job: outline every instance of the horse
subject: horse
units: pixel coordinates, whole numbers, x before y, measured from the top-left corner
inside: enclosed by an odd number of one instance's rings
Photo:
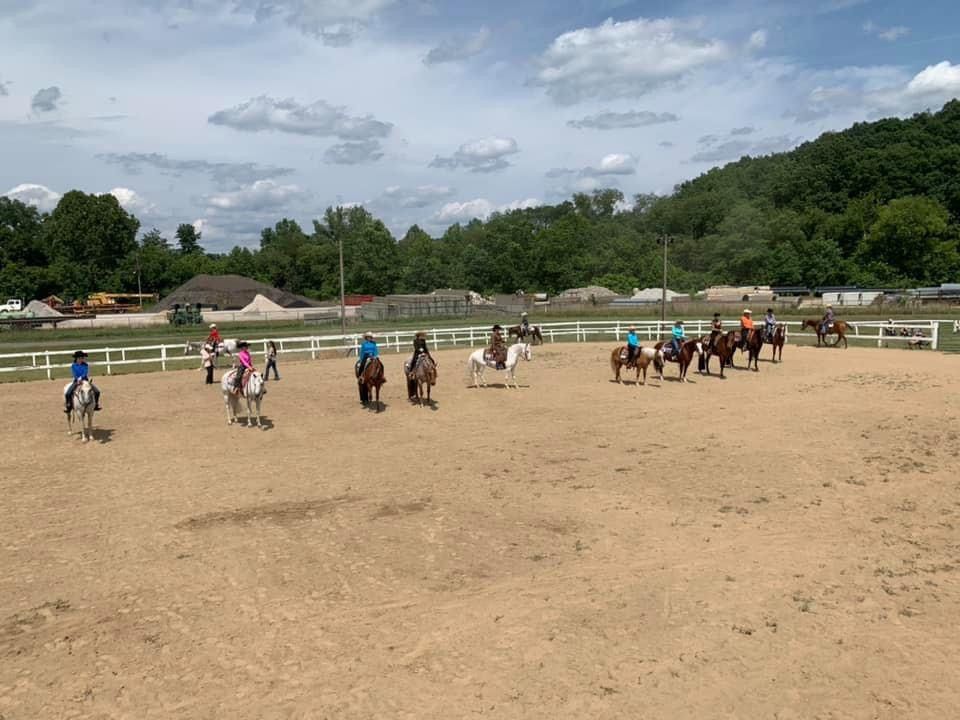
[[[533,325],[529,326],[525,334],[521,325],[516,325],[508,328],[508,338],[515,336],[519,342],[525,342],[527,334],[531,339],[531,344],[543,344],[543,339],[541,329],[539,325]]]
[[[515,388],[519,389],[515,374],[518,363],[521,358],[527,361],[533,360],[529,343],[517,343],[508,348],[507,357],[504,369],[506,373],[506,385],[509,389],[512,380]],[[472,375],[474,387],[487,386],[484,377],[484,371],[486,367],[497,369],[495,362],[486,360],[485,355],[485,349],[479,349],[471,354],[468,360],[467,369]]]
[[[426,400],[428,405],[432,404],[431,393],[431,387],[436,384],[437,376],[437,369],[435,361],[430,357],[422,354],[418,359],[413,370],[413,378],[408,380],[408,391],[411,400],[416,400],[422,407],[424,403],[424,388],[426,388]]]
[[[850,327],[848,323],[841,320],[837,320],[824,332],[822,328],[822,321],[809,319],[802,322],[802,329],[811,328],[817,334],[818,348],[822,341],[825,346],[837,346],[841,339],[844,343],[844,348],[848,347],[846,333]],[[832,343],[827,342],[827,336],[834,333],[839,337]]]
[[[239,340],[233,339],[223,339],[215,346],[215,356],[224,355],[234,356],[238,349],[237,344]],[[184,351],[184,357],[198,353],[206,341],[197,342],[193,341],[186,341]]]
[[[78,382],[71,399],[71,412],[67,414],[68,430],[68,435],[74,434],[73,425],[76,421],[80,427],[80,435],[85,443],[93,438],[93,421],[95,402],[95,397],[92,385],[89,380],[85,379]],[[63,392],[65,395],[70,386],[69,382],[64,388]]]
[[[374,391],[376,406],[376,412],[382,412],[382,405],[380,399],[380,391],[381,387],[386,381],[384,367],[381,361],[378,357],[372,357],[365,365],[359,377],[359,389],[361,402],[366,406],[370,404],[371,390]]]
[[[266,392],[262,376],[257,371],[253,370],[240,390],[246,402],[247,410],[247,427],[252,427],[254,416],[257,427],[262,427],[260,418],[262,398]],[[223,374],[221,381],[221,387],[227,414],[228,426],[235,422],[239,423],[237,412],[239,404],[239,397],[233,392],[235,376],[239,369],[235,368]]]
[[[621,368],[634,368],[636,371],[636,385],[645,384],[647,373],[647,369],[650,363],[655,360],[657,353],[653,348],[645,348],[639,347],[636,356],[631,364],[627,364],[627,346],[619,346],[612,351],[610,360],[611,368],[615,375],[615,381],[622,384],[621,376]],[[643,383],[640,382],[641,370],[643,377]]]
[[[675,362],[679,364],[680,369],[679,382],[687,382],[686,375],[695,352],[701,358],[703,354],[703,342],[699,339],[691,339],[682,343],[678,354],[667,356],[665,352],[665,346],[669,345],[670,341],[660,341],[654,346],[657,353],[655,360],[655,368],[658,370],[661,382],[663,379],[663,369],[665,361]]]
[[[778,350],[779,352],[779,361],[782,362],[782,350],[785,343],[786,329],[784,323],[778,323],[775,327],[772,336],[768,337],[765,332],[763,336],[763,341],[771,344],[773,349],[772,362],[778,363]]]
[[[748,332],[743,348],[748,355],[747,368],[749,370],[752,362],[754,367],[754,371],[758,372],[759,368],[758,364],[759,356],[763,346],[763,337],[762,330],[758,329],[753,329]]]
[[[737,331],[731,330],[727,332],[719,334],[712,345],[709,344],[709,338],[704,344],[706,349],[703,358],[703,366],[707,374],[710,374],[709,363],[712,356],[715,355],[719,358],[720,366],[720,377],[724,379],[724,368],[728,365],[733,366],[733,358],[737,345]]]

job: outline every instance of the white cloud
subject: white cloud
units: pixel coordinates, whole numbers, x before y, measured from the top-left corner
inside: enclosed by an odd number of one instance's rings
[[[19,201],[23,203],[37,207],[41,212],[50,212],[55,208],[62,195],[45,186],[37,184],[31,184],[27,183],[18,185],[3,194],[8,198]]]
[[[747,43],[747,50],[759,50],[766,47],[768,39],[767,31],[763,29],[759,29],[752,33]]]
[[[452,187],[437,185],[423,185],[411,188],[396,186],[387,187],[381,195],[372,203],[379,206],[406,208],[422,208],[450,198],[455,192]]]
[[[235,211],[258,211],[284,207],[292,200],[300,198],[305,195],[304,191],[296,185],[280,185],[272,180],[260,180],[238,191],[220,193],[208,196],[206,200],[209,207],[216,210]]]
[[[331,164],[354,165],[377,161],[384,155],[379,141],[370,139],[361,141],[340,143],[330,147],[324,154],[324,161]]]
[[[718,145],[711,143],[706,143],[707,147],[699,151],[691,158],[691,162],[701,163],[712,163],[739,159],[747,154],[754,157],[785,151],[793,148],[800,142],[800,138],[784,135],[765,138],[756,141],[740,140],[728,140]]]
[[[537,207],[543,204],[539,200],[532,198],[508,203],[499,206],[484,198],[479,198],[471,201],[447,203],[435,213],[432,219],[437,224],[465,222],[475,219],[485,220],[495,212],[508,212],[514,210],[527,209]]]
[[[303,105],[290,98],[279,100],[266,96],[259,96],[230,108],[213,113],[208,119],[211,124],[227,126],[244,132],[275,131],[303,135],[326,137],[337,137],[344,140],[362,140],[385,137],[392,131],[392,124],[375,119],[372,115],[350,116],[344,107],[334,106],[323,100],[319,100],[309,105]]]
[[[482,27],[475,33],[466,37],[458,37],[447,40],[430,50],[423,60],[424,64],[431,65],[468,59],[482,52],[489,44],[492,34],[488,27]]]
[[[931,97],[937,100],[947,100],[960,95],[960,64],[954,66],[946,60],[935,65],[929,66],[920,72],[907,84],[906,91],[907,96],[923,98]]]
[[[119,165],[130,175],[138,175],[146,168],[154,169],[164,174],[179,177],[186,173],[199,173],[207,175],[219,185],[249,184],[258,179],[271,178],[292,174],[294,170],[288,167],[279,167],[248,162],[212,162],[204,160],[179,160],[157,153],[131,153],[110,153],[100,154],[95,157],[110,164]]]
[[[871,21],[868,21],[862,26],[865,33],[890,42],[895,41],[911,33],[910,28],[903,26],[895,26],[888,28],[881,28]]]
[[[135,191],[131,189],[122,187],[118,187],[111,190],[107,193],[114,196],[122,207],[129,212],[135,214],[152,214],[156,209],[155,205],[147,201]]]
[[[581,171],[581,175],[588,177],[596,177],[608,175],[632,175],[636,173],[637,161],[632,155],[623,153],[613,153],[604,156],[596,167],[589,167],[585,168]]]
[[[658,124],[676,122],[680,119],[674,113],[664,112],[659,113],[647,111],[636,111],[632,110],[625,112],[605,112],[585,117],[579,120],[571,120],[566,123],[570,128],[587,129],[610,130],[643,127]]]
[[[687,73],[706,64],[725,60],[731,53],[723,41],[699,39],[696,34],[698,23],[668,18],[655,20],[640,19],[616,23],[609,19],[600,26],[564,33],[554,40],[539,60],[540,68],[532,83],[545,87],[548,95],[559,104],[572,104],[591,98],[609,99],[640,96],[660,86],[679,80]]]
[[[515,138],[489,137],[462,144],[452,156],[448,157],[435,156],[429,167],[452,169],[465,168],[473,172],[483,173],[497,171],[507,168],[510,164],[505,158],[520,151]]]

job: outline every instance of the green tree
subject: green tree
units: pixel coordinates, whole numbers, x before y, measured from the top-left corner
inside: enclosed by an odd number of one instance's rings
[[[182,223],[178,226],[175,234],[178,242],[179,250],[181,254],[188,255],[202,252],[200,241],[202,234],[196,230],[194,225],[187,223]]]
[[[934,199],[922,197],[908,197],[893,200],[880,209],[877,217],[862,245],[862,254],[864,258],[887,265],[895,276],[918,280],[927,279],[929,273],[927,265],[948,236],[949,215],[944,207]]]

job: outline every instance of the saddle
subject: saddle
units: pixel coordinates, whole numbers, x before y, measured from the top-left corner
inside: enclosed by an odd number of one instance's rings
[[[232,388],[233,394],[238,395],[245,389],[252,375],[256,371],[253,368],[249,369],[244,368],[239,388],[235,382],[236,375],[234,375],[234,382]],[[232,372],[237,373],[237,369]]]

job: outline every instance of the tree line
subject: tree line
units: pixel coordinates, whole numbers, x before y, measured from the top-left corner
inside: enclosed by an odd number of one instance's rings
[[[619,189],[603,189],[556,204],[495,214],[487,219],[453,225],[436,238],[414,224],[398,241],[383,223],[362,207],[330,208],[307,228],[287,218],[262,231],[258,248],[235,247],[223,255],[204,252],[200,235],[191,224],[181,224],[172,239],[153,229],[138,238],[141,223],[111,196],[68,191],[49,215],[15,200],[0,197],[0,295],[29,299],[54,294],[71,300],[95,291],[134,292],[139,274],[144,291],[164,294],[199,273],[245,275],[286,290],[322,300],[339,294],[338,243],[343,240],[346,292],[379,294],[425,292],[441,287],[469,288],[482,292],[555,291],[596,283],[626,294],[634,287],[659,286],[662,270],[661,237],[669,238],[669,286],[687,292],[715,284],[910,286],[959,280],[960,272],[960,101],[951,101],[939,112],[858,124],[842,132],[829,133],[790,152],[736,161],[677,186],[669,196],[637,195],[627,204]]]

